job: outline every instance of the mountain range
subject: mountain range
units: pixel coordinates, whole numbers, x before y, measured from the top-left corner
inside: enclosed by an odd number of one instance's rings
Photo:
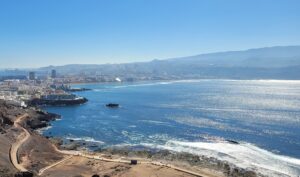
[[[222,78],[245,79],[300,79],[300,46],[279,46],[275,47],[271,47],[252,49],[241,51],[233,51],[213,53],[184,57],[159,60],[153,60],[149,62],[142,62],[119,64],[88,65],[76,64],[61,66],[52,66],[38,69],[41,71],[48,71],[52,69],[56,69],[58,73],[65,74],[78,74],[82,73],[89,74],[112,75],[122,77],[138,76],[165,77],[194,78]]]
[[[51,66],[34,69],[40,73],[46,73],[53,69],[57,70],[57,73],[64,75],[82,75],[82,74],[95,76],[95,75],[123,77],[123,78],[134,77],[165,78],[180,78],[184,79],[203,78],[217,78],[240,79],[300,79],[300,46],[278,46],[274,47],[271,47],[252,49],[241,51],[232,51],[202,54],[193,56],[174,58],[159,60],[154,60],[147,62],[141,62],[118,64],[73,64],[61,66]]]

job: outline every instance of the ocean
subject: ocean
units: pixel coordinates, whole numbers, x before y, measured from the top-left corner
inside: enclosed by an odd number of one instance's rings
[[[77,94],[90,100],[84,105],[61,107],[46,107],[47,111],[63,115],[61,120],[52,122],[51,128],[43,131],[44,135],[61,137],[65,139],[82,140],[96,143],[99,147],[116,146],[140,146],[185,152],[213,157],[233,163],[240,167],[254,169],[271,176],[300,176],[300,81],[276,80],[184,80],[182,81],[164,81],[146,82],[89,84],[73,85],[77,87],[91,88],[91,91],[77,92]],[[116,109],[106,108],[106,103],[117,103],[121,106]],[[231,143],[226,140],[236,141],[240,144]]]

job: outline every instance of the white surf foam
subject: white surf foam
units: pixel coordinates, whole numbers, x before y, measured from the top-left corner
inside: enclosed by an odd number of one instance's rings
[[[43,132],[47,130],[52,128],[52,126],[46,126],[48,127],[44,127],[36,130],[39,134],[43,134]]]
[[[138,120],[138,122],[142,122],[151,124],[162,125],[166,125],[170,123],[160,121],[150,120]]]
[[[189,142],[173,141],[169,141],[164,145],[157,145],[154,147],[181,152],[188,152],[193,154],[202,155],[209,157],[213,157],[233,164],[239,167],[252,169],[260,172],[261,174],[269,176],[285,176],[298,177],[300,174],[300,159],[293,158],[276,154],[247,143],[235,144],[224,142],[213,142],[215,143],[207,142]],[[150,146],[149,144],[145,144],[146,146]]]
[[[104,143],[103,141],[95,140],[94,138],[88,137],[66,137],[66,139],[70,140],[79,141],[92,142],[101,144],[105,144]]]
[[[143,83],[134,84],[124,85],[120,85],[112,87],[114,88],[119,88],[134,87],[152,86],[159,85],[165,85],[177,83],[188,83],[199,82],[203,80],[175,80],[173,81],[163,81],[159,82]]]

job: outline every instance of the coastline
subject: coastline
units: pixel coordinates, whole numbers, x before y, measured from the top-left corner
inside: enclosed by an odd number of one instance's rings
[[[83,164],[92,162],[98,164],[107,164],[126,167],[126,168],[130,174],[132,169],[138,170],[141,174],[144,168],[150,168],[149,173],[155,173],[157,168],[166,169],[161,175],[170,176],[182,174],[187,174],[184,176],[205,176],[209,177],[224,176],[256,176],[254,172],[232,167],[228,164],[220,162],[215,159],[200,157],[185,153],[176,153],[164,150],[155,152],[150,154],[150,150],[135,151],[131,149],[106,149],[96,152],[90,152],[81,150],[77,151],[67,150],[61,149],[59,138],[51,138],[43,136],[36,131],[40,128],[49,126],[49,121],[54,121],[59,115],[48,113],[38,110],[35,108],[28,108],[20,110],[28,115],[27,120],[22,120],[17,122],[22,127],[12,127],[7,130],[7,137],[11,133],[16,137],[19,137],[23,130],[30,135],[19,146],[16,152],[17,159],[19,159],[20,165],[37,176],[50,175],[55,169],[56,173],[64,171],[66,166],[63,164],[78,161],[83,162],[77,165],[82,166],[79,171],[75,171],[76,173],[83,174],[89,172],[97,173],[96,172],[93,165],[92,171],[90,165]],[[130,160],[138,158],[138,164],[135,166],[130,165]],[[115,176],[119,169],[109,172],[111,176]],[[12,138],[11,143],[19,141],[19,138]],[[14,129],[21,129],[16,132],[11,132]],[[139,168],[142,167],[141,171],[135,168]],[[29,123],[31,122],[35,122],[35,124]],[[12,172],[17,173],[13,169]]]
[[[8,128],[3,135],[8,137],[12,136],[11,142],[11,146],[15,149],[10,157],[15,157],[14,159],[13,165],[23,167],[21,168],[0,169],[0,176],[14,176],[14,174],[21,176],[27,175],[42,176],[61,176],[57,174],[65,174],[65,163],[80,163],[68,170],[67,174],[71,176],[77,175],[90,176],[95,173],[103,173],[103,171],[107,171],[106,173],[110,176],[114,176],[120,173],[128,173],[128,176],[132,176],[132,174],[138,172],[139,174],[143,174],[145,169],[149,171],[146,173],[156,173],[156,169],[164,169],[161,173],[162,176],[176,176],[186,174],[183,176],[202,176],[197,171],[179,168],[171,165],[172,164],[164,164],[160,162],[155,162],[144,159],[139,159],[139,163],[135,166],[130,165],[130,158],[123,157],[115,155],[110,156],[103,153],[93,153],[85,151],[72,151],[60,150],[56,143],[46,137],[39,134],[36,130],[47,125],[45,122],[54,121],[53,114],[49,114],[45,112],[42,113],[34,108],[28,108],[21,110],[26,118],[22,119],[18,117],[14,118],[15,124]],[[92,162],[106,166],[108,168],[100,171],[95,170],[95,165],[87,164]],[[209,176],[213,177],[220,176],[219,173],[207,169],[205,172],[205,176]],[[32,126],[34,124],[27,124],[32,121],[36,122],[35,126]],[[22,137],[25,132],[27,134],[26,138]],[[42,115],[37,120],[36,115]],[[39,123],[44,126],[36,126]],[[17,145],[13,144],[18,141]],[[119,168],[123,169],[121,172]]]
[[[125,156],[129,155],[127,154],[131,155],[135,153],[139,154],[143,154],[144,152],[138,152],[140,153],[134,152],[133,153],[134,149],[127,149],[127,153],[123,154]],[[238,162],[236,163],[232,163],[232,160],[230,166],[232,166],[232,169],[234,169],[234,165],[237,164],[238,164]],[[170,152],[177,154],[179,153],[175,153],[176,152],[172,151],[172,148],[169,148],[169,152]],[[222,148],[221,146],[219,147],[221,151],[220,156],[222,156]],[[273,170],[277,171],[275,170],[280,170],[280,166],[278,169],[278,167]],[[254,168],[252,168],[252,170],[259,171],[258,169]],[[145,150],[143,150],[147,152],[144,153],[150,153],[148,152],[147,151],[149,150],[145,148]],[[260,162],[257,162],[260,164],[256,164],[258,165],[261,165]],[[125,149],[125,150],[123,149],[122,151],[125,151],[126,150],[126,146]],[[102,153],[104,152],[105,154],[105,150],[103,150]],[[270,161],[271,164],[274,161]],[[151,154],[152,153],[151,151],[151,147],[150,150]],[[116,154],[119,154],[115,152],[113,152]],[[257,149],[260,150],[264,150],[262,149]],[[223,163],[221,160],[220,163]],[[180,81],[178,82],[182,82],[184,81]],[[254,155],[258,155],[260,154],[256,154]],[[274,155],[276,154],[272,154],[270,155]],[[81,146],[78,147],[81,148]],[[173,82],[175,81],[170,81]],[[256,152],[259,153],[261,152]],[[277,159],[272,159],[275,160]],[[184,82],[186,82],[185,80]],[[160,84],[159,82],[158,84]],[[279,176],[278,174],[277,176]],[[122,153],[121,154],[122,156]]]
[[[155,149],[144,146],[137,148],[130,146],[115,147],[115,146],[104,148],[103,149],[99,148],[93,150],[87,146],[93,145],[97,141],[88,141],[83,139],[69,138],[67,142],[62,140],[61,137],[47,137],[50,141],[54,142],[60,152],[64,152],[67,154],[82,154],[86,157],[91,159],[90,155],[91,156],[97,156],[101,158],[97,160],[110,161],[115,162],[115,159],[120,162],[130,164],[130,160],[137,159],[142,164],[148,163],[160,166],[171,168],[197,176],[204,176],[196,173],[198,172],[209,171],[214,174],[215,172],[219,176],[231,176],[240,177],[244,176],[249,177],[259,176],[263,177],[263,175],[256,172],[252,170],[240,168],[236,166],[225,161],[221,161],[217,159],[211,157],[201,156],[189,153],[183,152],[176,152],[171,150],[159,149]],[[178,166],[184,166],[186,169],[179,168]],[[215,176],[210,174],[206,174],[206,176]]]

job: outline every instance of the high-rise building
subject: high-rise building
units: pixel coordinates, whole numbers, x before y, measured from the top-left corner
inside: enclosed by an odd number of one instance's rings
[[[53,69],[51,72],[51,78],[56,78],[56,70]]]
[[[29,80],[35,80],[35,72],[29,72]]]

